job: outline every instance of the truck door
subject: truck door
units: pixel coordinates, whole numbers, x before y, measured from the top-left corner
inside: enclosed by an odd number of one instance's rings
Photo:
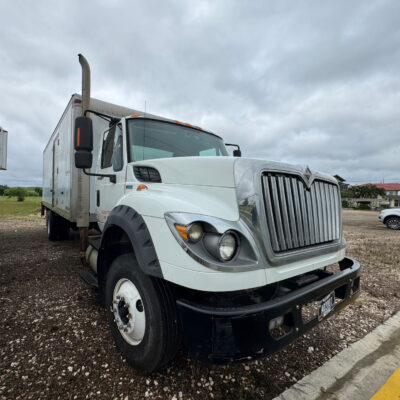
[[[102,174],[112,174],[116,175],[116,183],[112,183],[108,177],[96,177],[96,211],[97,219],[100,229],[102,230],[108,216],[111,211],[119,200],[124,195],[125,189],[125,170],[126,160],[124,148],[123,131],[121,124],[117,124],[108,129],[103,135],[102,146],[98,162],[98,172]]]
[[[57,194],[58,187],[58,178],[59,170],[58,166],[59,150],[59,135],[57,135],[54,140],[53,145],[53,161],[52,182],[52,186],[51,190],[52,196],[52,206],[54,207],[58,205],[58,192]]]

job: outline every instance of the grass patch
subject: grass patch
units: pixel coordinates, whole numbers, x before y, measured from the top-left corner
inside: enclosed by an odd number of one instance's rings
[[[0,219],[27,219],[40,218],[41,197],[26,197],[24,201],[18,202],[16,197],[9,198],[5,196],[0,196]]]

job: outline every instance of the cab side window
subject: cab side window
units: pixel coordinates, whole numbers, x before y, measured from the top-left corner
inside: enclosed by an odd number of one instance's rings
[[[101,161],[101,167],[102,169],[111,167],[112,165],[114,171],[118,171],[122,170],[123,166],[123,149],[122,128],[120,124],[112,126],[109,130],[104,133],[103,140],[102,152]]]
[[[112,161],[113,170],[117,172],[117,171],[121,171],[123,167],[123,144],[122,127],[118,124],[117,127],[115,135],[115,141],[113,154]]]

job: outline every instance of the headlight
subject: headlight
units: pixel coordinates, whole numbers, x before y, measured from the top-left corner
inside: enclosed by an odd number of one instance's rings
[[[238,251],[239,245],[239,237],[234,231],[229,230],[222,234],[215,233],[205,233],[203,239],[205,249],[214,257],[218,260],[222,262],[227,262],[233,259]]]
[[[234,234],[230,233],[224,233],[220,239],[218,243],[218,252],[220,257],[222,261],[227,261],[231,260],[234,256],[236,252],[238,245],[237,240]]]
[[[251,234],[243,221],[230,221],[199,214],[179,213],[165,213],[166,221],[172,233],[178,242],[181,248],[191,257],[199,263],[210,268],[221,271],[230,271],[241,272],[260,268],[258,250]]]
[[[202,238],[203,234],[203,230],[201,225],[197,223],[193,223],[188,229],[187,234],[188,238],[193,242],[197,242]]]

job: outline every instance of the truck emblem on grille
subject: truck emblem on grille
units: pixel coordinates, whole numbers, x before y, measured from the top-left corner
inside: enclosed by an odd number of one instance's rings
[[[310,187],[310,179],[312,175],[312,173],[308,166],[307,165],[304,175],[306,179],[305,179],[307,186],[308,190]]]

